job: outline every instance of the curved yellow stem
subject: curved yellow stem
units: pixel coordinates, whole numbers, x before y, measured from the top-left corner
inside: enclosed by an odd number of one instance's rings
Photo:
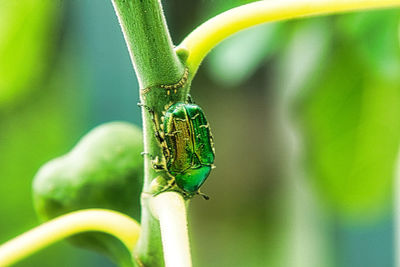
[[[268,1],[258,1],[229,10],[209,20],[201,25],[188,35],[176,49],[186,49],[189,53],[187,60],[187,65],[191,74],[194,75],[203,59],[211,49],[221,41],[233,34],[239,31],[250,27],[256,25],[268,22],[284,20],[302,17],[337,13],[357,10],[400,6],[400,0],[270,0]]]
[[[136,221],[125,215],[114,211],[97,209],[90,209],[70,213],[59,217],[43,224],[11,240],[0,246],[0,266],[8,266],[48,246],[53,243],[75,234],[90,231],[98,231],[110,234],[120,239],[127,248],[132,251],[139,237],[140,227]]]

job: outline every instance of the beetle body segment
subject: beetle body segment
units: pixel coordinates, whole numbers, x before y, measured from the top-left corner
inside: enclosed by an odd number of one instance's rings
[[[190,170],[183,173],[179,173],[175,175],[175,179],[178,186],[180,188],[187,192],[193,193],[197,192],[206,179],[208,177],[211,170],[211,166],[210,166],[205,165],[200,167],[191,169]]]
[[[201,108],[194,104],[177,103],[168,108],[165,114],[163,125],[164,138],[170,155],[166,155],[166,166],[170,174],[175,177],[175,180],[178,187],[191,194],[196,193],[209,175],[215,157],[212,137],[207,120]]]

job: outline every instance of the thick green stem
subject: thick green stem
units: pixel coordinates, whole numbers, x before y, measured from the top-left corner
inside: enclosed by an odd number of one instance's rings
[[[142,110],[145,158],[144,171],[145,175],[144,179],[143,196],[147,195],[151,181],[163,173],[157,173],[153,168],[152,160],[156,158],[163,158],[161,147],[155,136],[155,126],[152,119],[160,121],[161,115],[167,106],[173,103],[185,101],[189,86],[187,81],[188,73],[179,56],[175,53],[163,14],[161,5],[158,0],[112,0],[122,28],[136,73],[139,78],[141,103],[145,106]],[[140,266],[164,266],[160,229],[158,220],[151,215],[147,198],[142,197],[141,231],[140,238],[134,252],[136,260]],[[149,110],[154,111],[154,117],[150,114]]]
[[[177,50],[178,55],[174,53],[172,43],[165,22],[159,0],[112,0],[122,27],[129,51],[138,76],[141,89],[141,102],[146,108],[142,108],[143,120],[144,148],[146,153],[143,195],[148,192],[151,181],[159,175],[152,167],[152,159],[158,158],[162,159],[163,155],[158,141],[155,136],[155,124],[153,120],[160,121],[162,112],[173,103],[185,101],[189,90],[190,82],[204,56],[219,42],[235,32],[260,23],[298,17],[346,11],[367,8],[394,6],[399,4],[400,0],[317,0],[261,1],[230,10],[202,25],[186,38]],[[135,250],[135,255],[139,264],[143,266],[164,266],[159,223],[150,212],[148,201],[143,197],[142,204],[142,231],[138,245]],[[148,111],[153,111],[154,119]]]
[[[151,86],[162,84],[173,84],[183,76],[184,68],[176,54],[173,50],[172,42],[168,32],[160,3],[156,0],[113,0],[113,4],[119,19],[130,54],[142,89]]]

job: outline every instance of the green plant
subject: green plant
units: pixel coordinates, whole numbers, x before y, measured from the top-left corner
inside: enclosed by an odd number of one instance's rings
[[[154,125],[156,125],[157,136],[163,151],[164,160],[154,165],[156,169],[164,170],[168,175],[167,179],[160,177],[153,180],[156,181],[162,180],[161,184],[167,184],[165,188],[161,188],[156,184],[158,190],[154,191],[152,186],[153,194],[158,194],[167,190],[172,190],[175,185],[175,189],[189,199],[195,194],[199,194],[208,199],[206,195],[200,193],[199,189],[209,175],[213,166],[215,154],[213,140],[211,133],[210,127],[201,108],[193,103],[177,103],[168,108],[164,115],[164,120],[161,125],[154,119]],[[155,113],[151,115],[155,118]]]
[[[135,126],[127,123],[117,122],[104,124],[90,131],[68,154],[50,161],[41,168],[34,179],[33,185],[34,203],[38,214],[43,221],[47,221],[64,214],[82,209],[97,208],[109,209],[123,213],[135,219],[139,219],[139,205],[143,160],[140,154],[143,148],[142,131]],[[77,236],[71,237],[71,241],[75,244],[90,248],[106,254],[122,265],[129,265],[130,258],[125,249],[115,238],[99,233],[88,233]]]
[[[303,16],[346,11],[356,9],[398,5],[400,1],[327,1],[321,2],[315,1],[276,3],[258,2],[234,9],[212,19],[197,29],[191,34],[175,49],[173,48],[158,1],[148,1],[144,2],[115,0],[114,4],[126,38],[140,83],[142,103],[153,110],[158,120],[167,105],[172,103],[185,102],[189,91],[191,82],[204,56],[221,40],[242,29],[264,22]],[[182,260],[184,266],[190,265],[190,259],[185,224],[185,210],[182,197],[175,193],[163,193],[156,197],[147,196],[142,199],[141,235],[140,240],[134,250],[136,260],[145,266],[162,266],[164,257],[167,266],[178,266],[175,260]],[[162,158],[164,156],[157,139],[152,116],[143,108],[143,130],[145,149],[145,153],[152,156],[145,158],[145,174],[143,192],[149,192],[152,180],[159,175],[152,167],[152,157]],[[175,207],[176,214],[171,215],[167,209],[160,209],[160,205]],[[170,234],[175,232],[166,231],[164,225],[168,225],[169,221],[176,230],[176,236]],[[161,237],[164,244],[164,254],[162,248]],[[7,260],[9,253],[2,257]],[[131,250],[133,245],[128,245]]]

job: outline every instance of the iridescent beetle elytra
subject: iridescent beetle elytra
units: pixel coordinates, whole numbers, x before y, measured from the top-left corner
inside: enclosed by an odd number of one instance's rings
[[[178,189],[187,199],[198,193],[208,200],[208,197],[199,192],[199,188],[204,182],[208,176],[213,166],[215,155],[213,140],[209,125],[202,110],[198,105],[191,103],[177,103],[167,107],[160,125],[153,111],[148,109],[152,116],[157,138],[163,151],[164,159],[162,160],[156,159],[153,163],[153,167],[158,170],[164,170],[170,179],[164,189],[159,190],[155,194],[171,189]]]

